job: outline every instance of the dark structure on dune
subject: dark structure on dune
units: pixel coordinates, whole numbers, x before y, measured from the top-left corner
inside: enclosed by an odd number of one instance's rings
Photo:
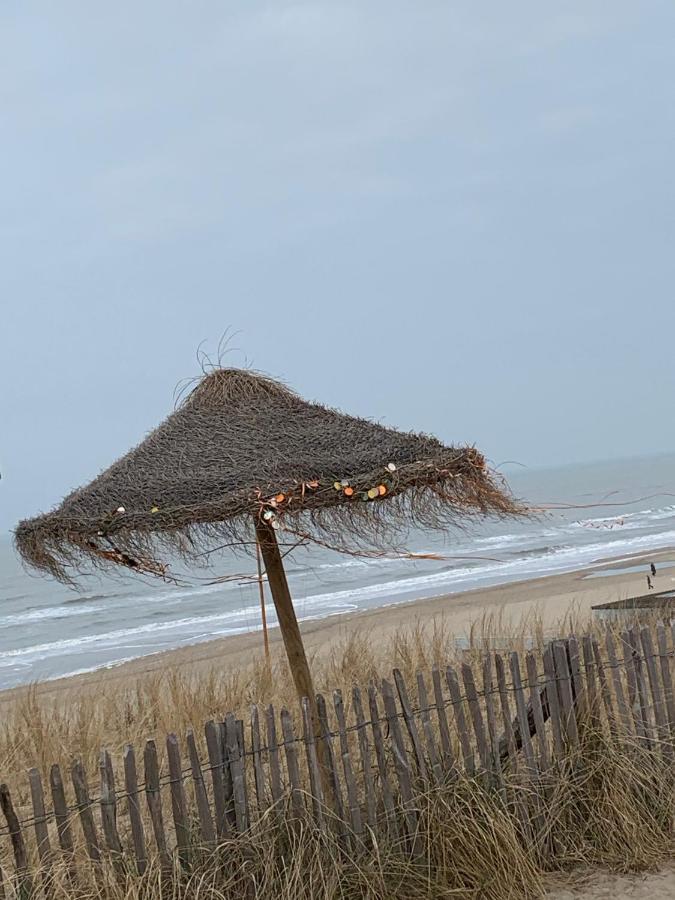
[[[187,562],[199,563],[205,550],[226,542],[247,549],[259,542],[297,690],[313,702],[312,683],[282,563],[276,532],[314,541],[349,553],[391,549],[401,541],[410,525],[439,530],[478,517],[520,515],[525,511],[487,468],[482,455],[472,447],[447,447],[429,435],[404,433],[306,401],[280,383],[251,371],[219,368],[204,377],[161,426],[89,484],[70,494],[55,511],[18,524],[15,544],[27,564],[71,584],[79,573],[95,568],[118,566],[167,578],[166,560],[177,555]]]

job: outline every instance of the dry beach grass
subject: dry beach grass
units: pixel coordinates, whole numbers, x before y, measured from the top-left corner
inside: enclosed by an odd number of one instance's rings
[[[79,863],[75,875],[64,866],[57,866],[50,882],[51,896],[129,900],[162,896],[199,900],[246,897],[310,900],[316,898],[484,898],[502,900],[544,896],[547,873],[591,866],[618,872],[653,870],[670,856],[673,812],[673,771],[632,741],[611,742],[605,733],[588,728],[580,747],[558,765],[548,780],[546,811],[535,834],[523,835],[521,824],[480,780],[464,777],[422,797],[420,823],[421,857],[412,863],[395,840],[378,843],[366,853],[347,853],[335,835],[307,827],[295,830],[273,817],[263,817],[244,842],[235,837],[195,860],[190,873],[170,879],[153,865],[143,880],[122,877],[114,867],[92,870],[88,863]],[[205,720],[227,709],[244,713],[253,701],[293,706],[295,692],[282,656],[277,653],[270,668],[259,658],[240,671],[164,668],[110,687],[104,679],[77,694],[42,695],[37,687],[17,694],[5,706],[0,737],[1,769],[21,800],[19,784],[27,766],[36,765],[44,771],[56,760],[67,766],[74,754],[82,757],[89,771],[96,771],[101,746],[119,752],[127,740],[139,745],[146,737],[193,727],[199,733]],[[521,648],[531,643],[541,648],[547,631],[535,614],[513,626],[492,616],[482,617],[468,634],[468,648],[459,651],[454,633],[440,620],[399,630],[384,642],[374,633],[352,633],[326,655],[313,659],[316,682],[322,692],[339,686],[347,696],[352,685],[388,675],[396,665],[411,682],[417,669],[428,670],[434,662],[478,658],[485,649]],[[561,636],[590,624],[567,614],[553,631]],[[569,887],[554,886],[560,897],[575,896]]]

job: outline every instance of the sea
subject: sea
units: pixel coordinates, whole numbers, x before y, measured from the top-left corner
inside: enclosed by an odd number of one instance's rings
[[[675,546],[675,454],[574,465],[547,469],[505,465],[502,470],[515,494],[539,509],[535,518],[519,521],[488,521],[440,535],[412,531],[405,545],[411,552],[439,554],[440,559],[362,558],[341,555],[315,546],[295,549],[286,559],[288,577],[299,620],[309,620],[438,595],[451,595],[471,589],[509,583],[586,568],[600,576],[606,559],[628,564],[632,556]],[[210,558],[210,568],[191,573],[188,584],[173,585],[136,576],[82,577],[76,590],[24,570],[14,550],[11,535],[0,535],[0,689],[110,667],[141,656],[261,628],[260,599],[255,560],[222,552]],[[265,586],[268,624],[276,624],[273,604]],[[221,583],[209,583],[226,576],[239,576]]]

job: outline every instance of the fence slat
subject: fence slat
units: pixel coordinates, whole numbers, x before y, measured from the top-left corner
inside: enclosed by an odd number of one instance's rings
[[[28,873],[28,856],[19,820],[15,810],[7,784],[3,783],[0,787],[0,806],[6,820],[10,836],[19,886],[19,897],[30,897],[32,893],[32,882]]]
[[[371,766],[371,757],[368,739],[360,689],[355,685],[352,690],[352,707],[353,707],[357,738],[361,763],[361,772],[364,786],[366,821],[371,830],[375,830],[377,819],[377,810]]]
[[[363,827],[361,811],[348,740],[346,726],[346,721],[342,693],[339,689],[333,692],[334,706],[338,728],[340,748],[349,809],[351,826],[354,834],[361,836],[363,832]]]
[[[204,729],[208,755],[214,801],[215,829],[217,838],[223,838],[230,832],[226,813],[226,801],[223,777],[223,756],[219,724],[210,719],[205,725]]]
[[[28,775],[33,810],[34,828],[39,858],[42,865],[48,866],[50,862],[51,850],[47,820],[43,786],[40,771],[36,768],[30,768]]]
[[[584,682],[581,670],[579,647],[577,639],[575,635],[570,635],[564,642],[567,652],[569,672],[571,677],[570,684],[573,708],[575,711],[577,723],[582,721],[587,709],[587,701]]]
[[[69,814],[60,767],[56,764],[50,768],[50,786],[52,797],[52,802],[57,828],[57,834],[61,850],[69,854],[73,854],[74,846]]]
[[[651,719],[649,713],[649,703],[644,661],[642,655],[642,651],[640,635],[640,629],[636,622],[629,631],[630,640],[633,651],[633,659],[635,670],[641,716],[644,725],[646,740],[651,743],[654,738]]]
[[[402,803],[404,809],[408,834],[414,855],[419,855],[421,849],[417,833],[418,813],[414,803],[412,785],[412,773],[410,761],[406,750],[400,727],[399,716],[391,683],[384,678],[381,689],[386,719],[389,727],[389,734],[391,747],[398,779]]]
[[[632,716],[627,703],[616,653],[614,638],[610,629],[608,628],[605,633],[605,646],[607,654],[608,662],[621,723],[626,733],[631,734],[633,730],[631,726]]]
[[[184,867],[188,867],[190,859],[190,833],[187,815],[187,804],[183,781],[181,754],[178,738],[175,733],[170,733],[166,739],[166,746],[170,785],[171,804],[179,859]]]
[[[230,746],[228,740],[226,722],[224,721],[217,723],[218,732],[220,737],[221,751],[223,763],[222,768],[222,777],[225,799],[225,816],[230,831],[237,831],[237,817],[235,808],[234,789],[230,764]]]
[[[587,690],[588,712],[591,720],[599,720],[599,697],[598,688],[592,644],[592,639],[590,635],[584,635],[582,638],[582,649]]]
[[[303,814],[303,807],[299,769],[297,757],[296,740],[292,719],[288,710],[282,708],[280,715],[290,788],[291,794],[291,808],[294,821],[300,819]]]
[[[550,759],[545,729],[544,711],[542,707],[536,656],[530,650],[526,655],[526,665],[527,679],[529,683],[529,695],[539,754],[539,770],[544,773],[550,766]]]
[[[249,821],[244,782],[244,773],[240,748],[237,721],[232,713],[228,713],[225,719],[226,738],[232,784],[234,806],[237,831],[241,834],[247,830]]]
[[[155,741],[149,738],[146,742],[144,753],[144,774],[146,798],[155,840],[159,855],[162,868],[171,869],[171,858],[168,852],[164,827],[161,792],[159,765]]]
[[[462,678],[477,745],[478,752],[482,767],[485,772],[490,772],[490,756],[482,714],[479,703],[473,670],[469,664],[461,663]]]
[[[196,805],[202,843],[208,847],[213,847],[216,841],[215,834],[201,762],[193,731],[189,729],[186,734],[186,742],[190,764]]]
[[[251,709],[251,742],[254,771],[254,777],[256,792],[256,798],[259,812],[263,812],[267,805],[266,800],[265,779],[261,747],[261,737],[260,730],[259,711],[257,705],[253,705]]]
[[[592,647],[595,663],[597,673],[600,684],[600,690],[611,736],[615,736],[617,732],[617,723],[611,693],[607,679],[604,664],[597,639],[592,637]]]
[[[569,743],[574,746],[578,745],[579,738],[572,686],[569,657],[567,650],[566,643],[562,641],[557,641],[552,644],[562,722],[565,734]]]
[[[392,789],[390,784],[379,711],[376,686],[371,682],[368,689],[369,708],[373,740],[378,768],[380,783],[380,789],[387,822],[391,835],[395,837],[398,833]]]
[[[325,822],[323,808],[324,799],[316,746],[310,701],[307,697],[302,697],[303,740],[305,745],[310,782],[310,788],[314,817],[319,828],[324,830]]]
[[[266,720],[266,738],[268,750],[268,755],[270,771],[270,785],[272,801],[275,806],[279,803],[283,795],[277,738],[276,727],[275,713],[273,705],[269,705],[266,710],[265,714]]]
[[[91,806],[92,802],[90,798],[85,772],[81,760],[75,760],[71,769],[71,777],[75,794],[83,833],[88,854],[91,860],[95,862],[100,861],[100,852],[98,839]]]
[[[423,673],[420,670],[416,675],[417,687],[420,710],[420,715],[428,756],[435,782],[438,783],[442,782],[443,774],[437,749],[431,721],[429,703],[426,684]]]
[[[665,756],[669,757],[670,745],[666,743],[668,735],[667,719],[662,687],[657,671],[651,629],[645,625],[640,632],[641,641],[652,700],[658,740]]]
[[[456,764],[450,738],[450,734],[442,687],[441,674],[439,666],[435,664],[432,668],[432,681],[434,693],[435,705],[438,721],[443,758],[443,767],[446,771],[451,772],[455,769]]]
[[[123,755],[125,779],[125,788],[127,796],[127,807],[130,820],[132,839],[136,861],[137,873],[142,876],[147,868],[147,858],[144,828],[140,810],[138,781],[134,747],[130,744],[126,744]]]
[[[504,763],[509,759],[511,769],[514,773],[518,770],[517,753],[518,749],[513,728],[505,669],[503,658],[499,654],[495,654],[495,669],[498,687],[504,732],[503,736],[500,740],[500,760]]]
[[[673,683],[671,675],[669,654],[667,643],[666,630],[663,622],[657,623],[657,642],[661,673],[664,689],[666,709],[670,733],[673,734],[675,730],[675,698],[673,688]]]
[[[347,834],[345,809],[341,785],[329,723],[324,695],[317,695],[316,701],[321,737],[324,748],[323,762],[326,769],[327,779],[331,789],[333,809],[337,820],[337,825],[343,844],[348,838]]]
[[[546,699],[553,737],[553,752],[557,760],[561,758],[564,750],[563,739],[563,732],[560,709],[559,692],[557,681],[552,645],[549,643],[545,648],[543,654],[543,664],[546,682]]]
[[[495,784],[505,797],[504,785],[499,748],[499,738],[495,705],[492,663],[492,657],[489,652],[484,655],[482,667],[483,690],[485,703],[486,717],[490,756],[490,767]]]
[[[455,722],[466,773],[471,776],[475,773],[474,757],[462,701],[462,697],[457,676],[453,668],[448,666],[446,670],[446,678],[454,714]]]
[[[99,767],[100,773],[100,802],[101,822],[106,845],[110,852],[119,858],[122,853],[122,846],[117,827],[117,805],[115,787],[114,771],[110,754],[107,750],[103,749],[100,755]]]
[[[236,726],[237,740],[239,751],[239,757],[242,776],[244,805],[246,812],[247,827],[250,826],[251,820],[248,791],[247,775],[246,770],[246,765],[247,753],[246,748],[244,723],[243,719],[236,719]]]
[[[624,667],[626,675],[628,694],[628,701],[632,716],[636,735],[640,738],[644,740],[646,736],[644,726],[638,694],[638,690],[634,660],[634,651],[632,645],[631,637],[629,631],[622,631],[620,636],[622,645],[624,663]]]
[[[402,674],[399,669],[393,669],[393,675],[401,706],[402,713],[411,742],[417,763],[418,772],[423,781],[428,781],[428,774],[424,752],[415,720],[409,699],[408,692]]]
[[[521,677],[519,654],[514,650],[509,657],[518,722],[518,726],[526,767],[532,775],[536,772],[536,765],[531,738],[527,705]]]

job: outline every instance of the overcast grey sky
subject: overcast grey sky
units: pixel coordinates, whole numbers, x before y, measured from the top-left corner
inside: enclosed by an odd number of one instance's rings
[[[0,469],[0,530],[52,504],[126,450],[170,410],[174,384],[198,371],[194,350],[203,338],[212,352],[225,328],[240,330],[229,364],[251,361],[314,399],[406,428],[436,432],[442,439],[475,442],[493,459],[540,465],[675,449],[673,337],[675,103],[675,3],[667,2],[362,2],[22,3],[6,0],[0,9],[0,298]]]

